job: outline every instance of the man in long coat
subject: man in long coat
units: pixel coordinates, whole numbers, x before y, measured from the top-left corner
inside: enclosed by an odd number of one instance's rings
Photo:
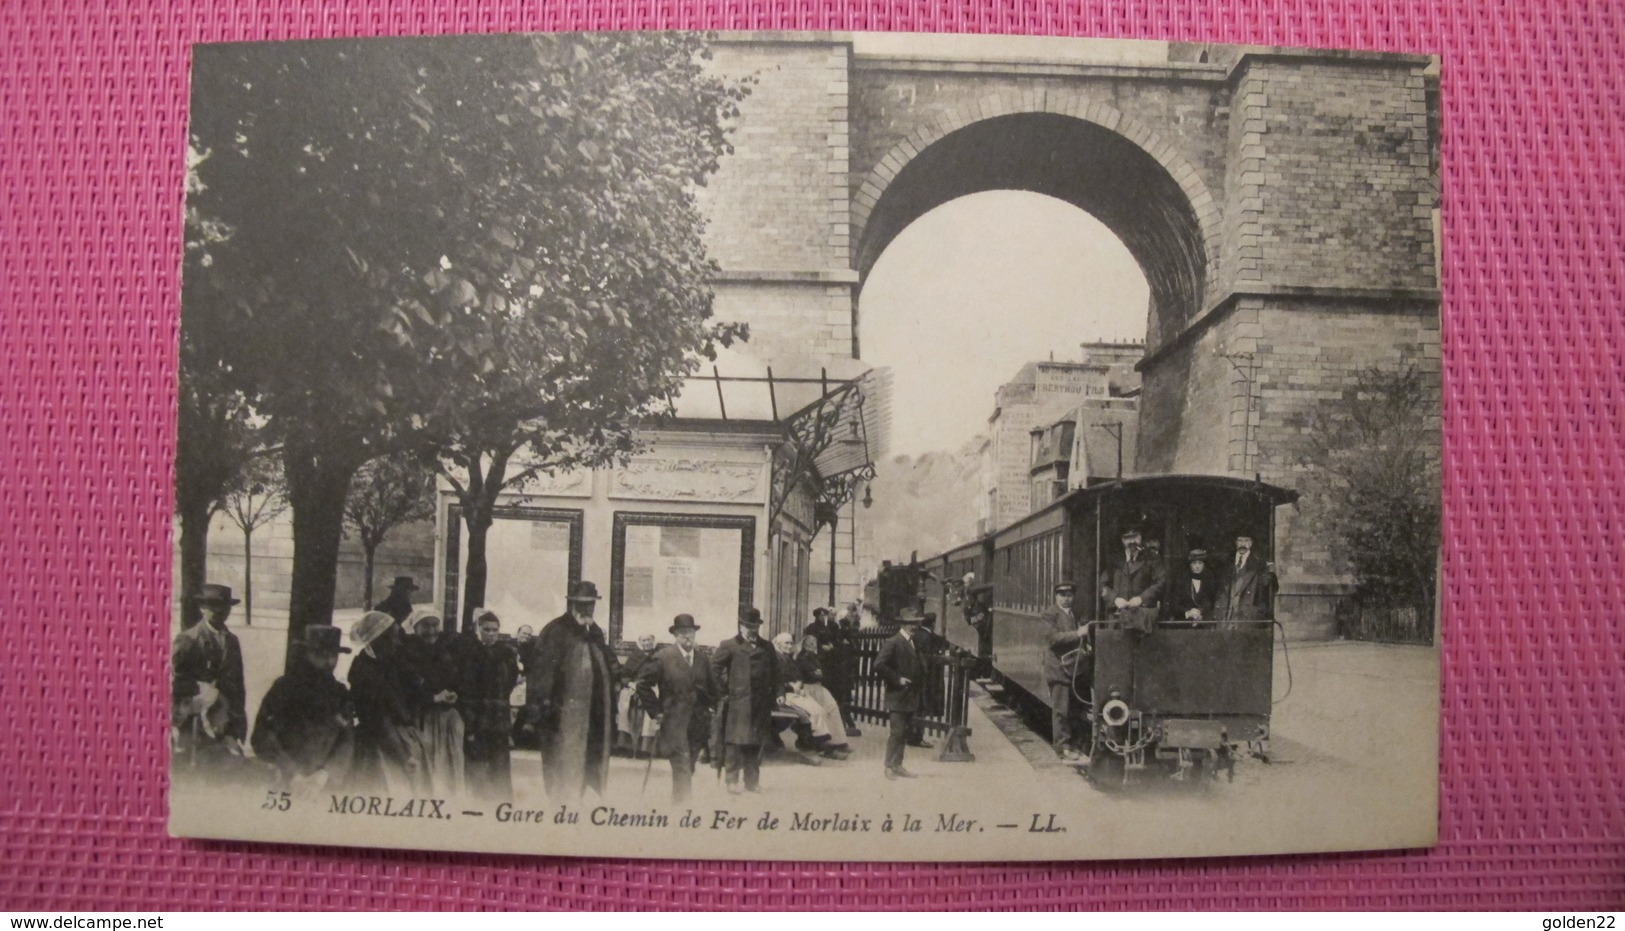
[[[914,778],[914,774],[904,768],[903,763],[906,744],[921,706],[924,669],[916,641],[924,616],[913,607],[904,607],[898,615],[899,631],[881,646],[873,669],[885,683],[885,699],[890,726],[884,763],[886,779]]]
[[[708,712],[715,695],[709,661],[697,653],[695,645],[698,626],[690,614],[678,614],[669,629],[676,642],[663,646],[639,667],[636,689],[642,707],[659,725],[653,753],[669,758],[672,774],[673,803],[685,803],[690,796],[697,749],[707,741],[710,729]]]
[[[563,801],[579,799],[589,787],[601,795],[606,787],[614,736],[616,661],[606,642],[605,634],[592,618],[599,595],[593,582],[581,581],[572,586],[568,597],[569,611],[548,623],[538,635],[527,677],[527,701],[540,736],[545,791],[553,799]]]
[[[1249,535],[1237,535],[1234,553],[1224,580],[1216,596],[1215,615],[1221,621],[1273,620],[1273,604],[1278,583],[1273,562],[1266,562],[1251,550],[1253,542]]]
[[[758,634],[763,622],[759,609],[749,608],[741,616],[737,636],[724,641],[713,653],[711,675],[722,698],[714,729],[715,742],[720,743],[728,790],[737,795],[740,791],[740,778],[743,773],[743,791],[759,792],[761,755],[773,732],[771,716],[781,690],[774,648]]]
[[[1040,617],[1040,627],[1047,633],[1047,646],[1043,656],[1043,669],[1052,709],[1052,747],[1064,760],[1080,759],[1084,727],[1082,720],[1085,702],[1090,694],[1093,675],[1091,648],[1085,623],[1073,610],[1076,586],[1068,580],[1054,586],[1054,604]]]
[[[203,611],[204,621],[178,634],[172,647],[172,724],[175,738],[176,760],[195,768],[216,768],[242,757],[242,743],[247,739],[246,692],[242,653],[238,638],[225,626],[233,606],[240,603],[227,585],[204,584],[195,599]]]

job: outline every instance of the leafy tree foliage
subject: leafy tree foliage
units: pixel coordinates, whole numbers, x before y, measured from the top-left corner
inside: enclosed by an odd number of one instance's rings
[[[565,468],[627,453],[632,421],[653,412],[712,345],[738,334],[710,320],[712,264],[705,258],[693,190],[715,170],[741,90],[707,75],[701,37],[676,34],[621,34],[206,46],[195,50],[192,125],[196,186],[188,205],[222,233],[188,242],[201,256],[184,282],[183,327],[209,343],[234,388],[250,401],[283,451],[295,535],[289,640],[331,618],[344,499],[361,464],[396,450],[415,449],[463,476],[459,492],[484,500],[511,482],[506,463],[523,446],[532,468]]]
[[[1306,462],[1318,476],[1326,504],[1322,523],[1333,541],[1334,551],[1352,570],[1362,602],[1376,606],[1414,608],[1421,616],[1430,616],[1435,600],[1442,506],[1439,461],[1439,431],[1436,388],[1414,367],[1396,370],[1372,368],[1360,373],[1342,402],[1331,405],[1308,429]]]
[[[430,519],[434,516],[435,498],[434,472],[426,467],[418,457],[409,453],[399,453],[375,459],[361,467],[352,481],[344,511],[345,523],[355,531],[364,551],[364,585],[363,604],[373,605],[375,559],[377,551],[391,530],[410,522]]]

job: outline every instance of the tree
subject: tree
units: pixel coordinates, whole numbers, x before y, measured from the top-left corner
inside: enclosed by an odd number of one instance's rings
[[[248,460],[240,471],[233,486],[223,497],[220,509],[244,535],[244,558],[243,595],[245,623],[252,625],[253,612],[252,533],[284,514],[288,507],[280,468],[276,459],[262,451]]]
[[[1334,553],[1345,562],[1355,579],[1358,595],[1365,604],[1414,608],[1420,616],[1430,617],[1435,602],[1441,518],[1441,495],[1436,388],[1414,366],[1393,370],[1374,367],[1361,372],[1343,398],[1314,419],[1307,432],[1305,462],[1317,474],[1326,505],[1321,526],[1331,536]]]
[[[372,460],[359,470],[352,481],[344,510],[346,525],[355,530],[364,552],[364,583],[363,604],[373,605],[375,559],[377,551],[390,531],[406,523],[434,517],[435,493],[434,472],[426,467],[418,457],[409,453],[398,453]]]
[[[227,493],[251,460],[258,445],[249,399],[232,383],[217,347],[209,342],[216,333],[183,327],[180,334],[175,479],[175,509],[179,524],[181,618],[183,627],[190,628],[202,618],[193,597],[206,580],[208,527]],[[189,280],[203,276],[211,262],[207,248],[221,244],[227,232],[189,205],[184,218],[186,231],[185,274]],[[196,176],[189,173],[189,196],[195,194]],[[202,156],[195,151],[188,154],[192,165]]]
[[[694,194],[726,148],[724,128],[742,91],[706,74],[703,41],[694,35],[629,33],[617,35],[504,36],[203,46],[194,51],[193,147],[201,154],[191,207],[229,232],[198,247],[207,257],[183,283],[183,327],[207,335],[225,371],[282,447],[295,536],[289,635],[296,642],[306,624],[331,622],[344,499],[355,471],[372,458],[402,450],[435,453],[488,488],[509,485],[506,448],[517,433],[539,468],[561,468],[621,454],[630,447],[628,422],[652,413],[703,353],[736,331],[709,321],[711,298]]]

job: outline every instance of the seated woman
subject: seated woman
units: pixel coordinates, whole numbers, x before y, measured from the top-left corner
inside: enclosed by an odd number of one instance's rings
[[[779,677],[786,690],[780,699],[781,706],[791,709],[806,720],[806,734],[798,736],[798,749],[813,750],[827,757],[844,758],[851,749],[837,733],[845,734],[838,710],[833,707],[833,702],[828,710],[807,693],[802,674],[793,656],[793,636],[788,633],[781,633],[773,638],[779,670]]]
[[[799,675],[802,693],[823,708],[827,720],[836,733],[846,730],[840,707],[832,692],[825,685],[824,657],[830,654],[820,650],[818,639],[810,634],[804,637],[792,657]]]

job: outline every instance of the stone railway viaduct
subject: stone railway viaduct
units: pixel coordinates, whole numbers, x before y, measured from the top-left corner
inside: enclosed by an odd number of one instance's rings
[[[709,243],[724,272],[717,284],[717,316],[752,324],[751,353],[768,359],[859,357],[858,300],[865,278],[890,241],[925,212],[960,196],[996,189],[1030,190],[1071,203],[1105,223],[1136,257],[1150,285],[1137,472],[1261,473],[1265,479],[1306,491],[1301,508],[1280,514],[1281,611],[1299,637],[1329,633],[1336,596],[1346,589],[1323,542],[1305,529],[1319,502],[1302,481],[1301,443],[1318,406],[1343,396],[1356,372],[1373,365],[1414,364],[1439,383],[1437,84],[1432,59],[1407,55],[1171,45],[1166,63],[1093,65],[1041,60],[932,60],[863,54],[841,33],[742,33],[721,35],[713,65],[724,74],[756,80],[733,136],[736,149],[702,197],[710,217]]]

